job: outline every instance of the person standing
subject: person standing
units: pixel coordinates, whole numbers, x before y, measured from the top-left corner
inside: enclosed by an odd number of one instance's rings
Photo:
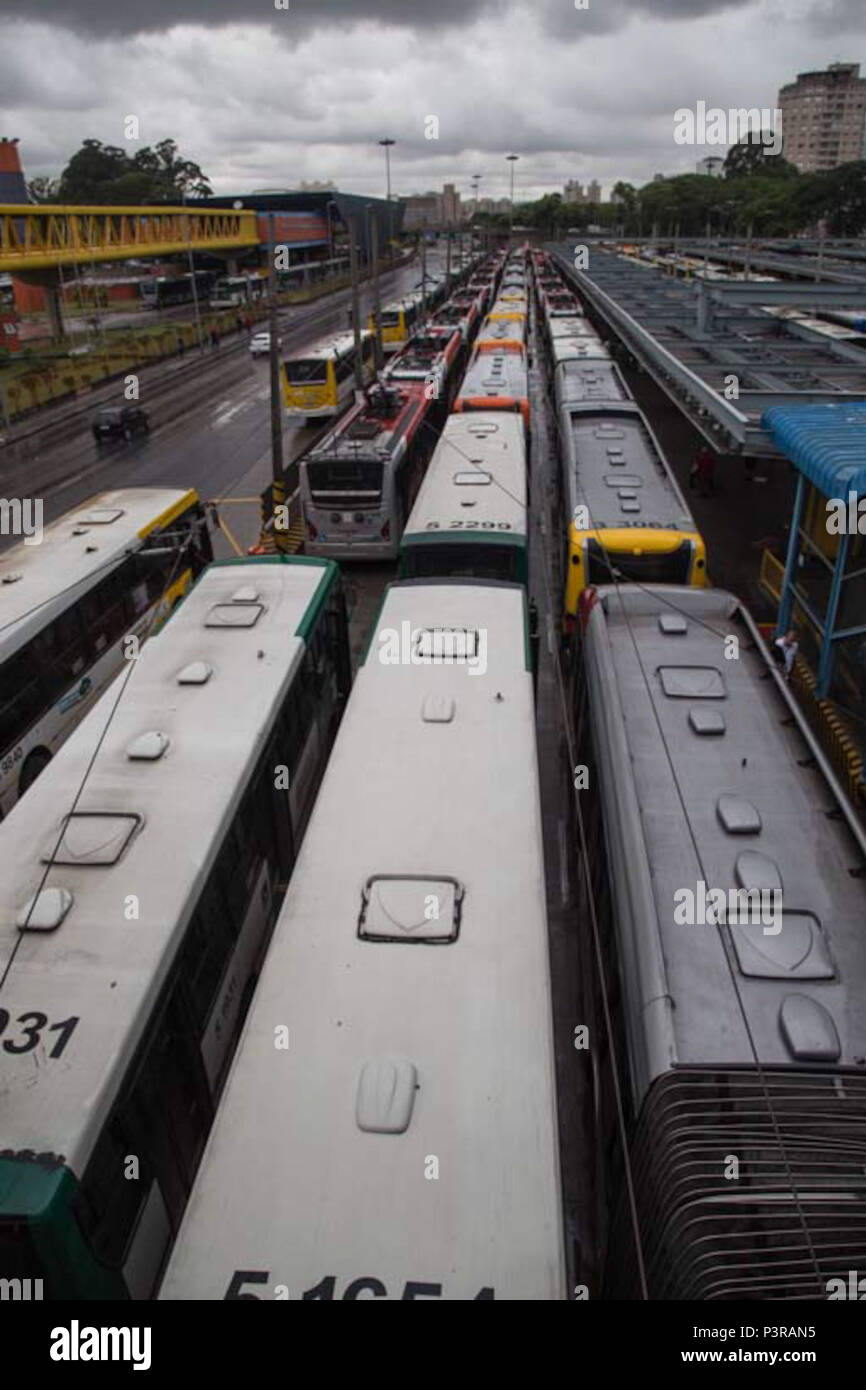
[[[784,665],[786,681],[790,681],[795,659],[799,649],[799,643],[795,631],[792,629],[776,639],[774,645],[778,654],[777,660]]]

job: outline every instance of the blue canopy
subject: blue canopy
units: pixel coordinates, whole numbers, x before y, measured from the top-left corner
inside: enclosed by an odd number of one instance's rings
[[[849,491],[866,497],[866,400],[859,402],[836,404],[818,404],[770,407],[762,415],[762,425],[797,468],[825,497],[846,499]]]

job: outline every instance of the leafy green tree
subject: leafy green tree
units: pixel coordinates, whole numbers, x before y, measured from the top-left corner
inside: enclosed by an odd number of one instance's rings
[[[788,177],[797,177],[796,167],[788,162],[779,154],[772,154],[769,145],[773,138],[772,133],[762,131],[757,142],[746,139],[735,144],[729,149],[724,161],[724,175],[726,179],[752,174],[759,174],[763,176]],[[763,144],[765,137],[769,144]]]
[[[93,138],[84,140],[81,149],[74,154],[61,175],[58,194],[60,200],[68,203],[120,205],[180,203],[185,196],[206,196],[211,193],[211,186],[197,163],[180,157],[175,140],[165,139],[152,148],[146,145],[131,156],[118,147],[106,146]]]

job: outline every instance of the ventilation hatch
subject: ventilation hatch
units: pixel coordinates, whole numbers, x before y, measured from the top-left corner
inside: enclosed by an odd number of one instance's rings
[[[44,888],[28,901],[16,918],[16,925],[20,931],[53,931],[61,924],[73,904],[73,895],[69,890],[59,887]]]
[[[169,746],[170,740],[167,735],[159,731],[151,730],[140,734],[127,745],[127,756],[129,760],[154,761],[159,760]]]
[[[369,878],[362,892],[362,904],[358,924],[358,936],[364,940],[417,944],[446,944],[456,940],[459,932],[463,889],[456,879],[447,876],[431,877],[420,875],[380,875]]]
[[[140,815],[109,812],[74,812],[64,818],[64,828],[58,844],[54,836],[41,856],[42,862],[73,866],[109,866],[117,863],[142,821]]]
[[[209,680],[213,673],[213,668],[207,663],[203,661],[194,661],[181,669],[177,676],[177,683],[181,685],[203,685]]]
[[[417,1086],[417,1070],[414,1064],[404,1059],[380,1057],[365,1062],[361,1069],[356,1098],[356,1122],[360,1130],[373,1133],[403,1133],[409,1127]]]

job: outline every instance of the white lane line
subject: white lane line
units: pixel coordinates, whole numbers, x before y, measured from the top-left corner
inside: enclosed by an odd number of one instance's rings
[[[562,907],[567,906],[570,899],[570,884],[568,870],[568,860],[565,821],[561,816],[558,820],[558,834],[560,865],[560,886]]]
[[[213,424],[216,429],[228,423],[234,416],[248,408],[254,403],[251,401],[246,401],[235,405],[214,418]]]

